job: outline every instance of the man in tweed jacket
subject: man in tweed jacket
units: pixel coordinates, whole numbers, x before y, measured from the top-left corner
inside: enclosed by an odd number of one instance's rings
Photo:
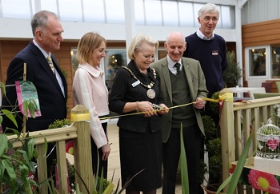
[[[189,105],[173,109],[170,110],[168,114],[162,116],[163,132],[162,142],[163,140],[163,165],[164,171],[163,194],[174,194],[175,190],[176,176],[180,154],[180,135],[181,123],[183,127],[183,135],[188,163],[189,181],[190,194],[197,194],[201,192],[201,187],[199,187],[198,175],[200,157],[200,147],[202,135],[204,135],[204,129],[201,116],[200,111],[205,105],[204,97],[206,97],[208,92],[206,88],[205,78],[202,70],[199,61],[189,58],[182,58],[183,54],[186,49],[186,43],[183,35],[178,32],[171,32],[168,36],[164,46],[168,53],[166,57],[152,64],[151,67],[156,69],[160,77],[161,83],[161,94],[164,100],[164,103],[169,107],[195,102]]]

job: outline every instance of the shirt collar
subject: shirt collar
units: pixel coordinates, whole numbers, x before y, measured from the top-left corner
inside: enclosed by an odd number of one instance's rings
[[[104,73],[97,65],[97,68],[95,68],[91,65],[87,63],[85,64],[79,64],[78,68],[81,68],[85,70],[90,74],[95,77],[99,77],[101,74],[101,77]]]
[[[35,46],[37,46],[44,56],[46,58],[50,55],[51,57],[51,53],[48,54],[45,50],[41,48],[37,42],[33,39],[33,42]]]
[[[181,65],[180,68],[181,70],[182,65],[181,58],[178,62],[174,62],[167,54],[167,60],[169,69],[174,67],[175,63],[179,63]]]
[[[214,39],[214,33],[211,34],[213,35],[209,38],[208,38],[205,36],[204,35],[200,30],[199,28],[196,33],[198,37],[204,40],[210,40]]]

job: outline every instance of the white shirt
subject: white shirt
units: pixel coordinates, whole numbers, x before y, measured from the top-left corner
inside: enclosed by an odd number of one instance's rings
[[[63,84],[62,79],[59,74],[60,73],[55,73],[56,78],[58,82],[62,92],[65,98],[64,88]],[[36,47],[37,46],[42,53],[46,59],[47,61],[47,57],[50,55],[51,57],[51,53],[47,54],[46,51],[43,50],[34,39],[33,42]],[[55,70],[56,72],[56,69],[54,65]]]
[[[213,35],[209,38],[205,36],[204,35],[199,29],[198,29],[196,33],[198,37],[204,40],[210,40],[214,39],[214,33],[211,34]]]
[[[181,58],[178,62],[174,62],[167,54],[167,57],[168,67],[171,72],[176,75],[177,74],[177,70],[176,67],[173,66],[177,63],[180,63],[180,72],[182,69],[182,65]]]

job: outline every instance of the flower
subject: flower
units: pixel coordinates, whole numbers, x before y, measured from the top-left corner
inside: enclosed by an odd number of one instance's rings
[[[274,194],[279,194],[280,192],[280,188],[278,180],[276,179],[274,175],[260,171],[252,169],[249,173],[248,175],[248,179],[251,186],[256,189],[268,192]]]

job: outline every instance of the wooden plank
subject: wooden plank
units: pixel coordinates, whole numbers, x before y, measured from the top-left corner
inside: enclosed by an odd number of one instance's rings
[[[78,121],[80,120],[74,122],[77,129],[77,135],[78,135],[77,139],[73,139],[74,157],[74,164],[77,171],[77,173],[75,173],[75,178],[76,182],[79,186],[82,193],[93,193],[93,179],[94,181],[93,174],[92,166],[91,147],[90,137],[91,138],[89,127],[89,123],[86,119],[86,121]],[[84,116],[84,115],[88,114],[89,116],[88,110],[86,114],[83,109],[79,107],[83,107],[85,109],[82,105],[74,107],[71,111],[71,119],[74,119],[79,118],[79,114]],[[74,113],[74,109],[75,111],[75,116]],[[75,108],[78,107],[80,108]]]
[[[47,168],[47,164],[45,154],[45,146],[44,144],[40,144],[36,146],[36,147],[38,154],[37,162],[38,180],[39,184],[40,182],[39,189],[39,193],[48,193],[48,183]]]
[[[257,134],[257,130],[260,126],[259,117],[260,117],[259,112],[259,108],[254,108],[253,111],[254,118],[253,127],[252,133],[253,145],[253,150],[256,150],[257,148],[257,143],[256,138]]]
[[[220,119],[221,133],[222,151],[222,160],[223,176],[223,180],[227,180],[226,179],[229,175],[229,165],[230,163],[235,161],[236,160],[235,155],[234,136],[234,123],[233,106],[233,102],[231,101],[224,101],[221,112],[222,112]],[[225,193],[227,190],[227,186],[224,190]]]
[[[50,143],[51,142],[55,142],[61,140],[67,140],[77,138],[77,131],[76,127],[69,126],[69,127],[60,128],[54,129],[43,130],[31,132],[29,134],[30,137],[32,137],[36,138],[36,144],[41,144],[45,143],[45,140]],[[20,142],[16,142],[12,145],[14,145],[14,147],[19,147],[23,144]],[[17,135],[10,135],[12,136],[8,136],[8,139],[16,139]]]
[[[62,141],[57,141],[56,144],[57,163],[57,170],[59,181],[59,193],[69,193],[68,190],[68,186],[67,179],[68,175],[66,157],[66,153],[65,142],[64,140]]]
[[[236,129],[235,136],[236,141],[235,145],[236,149],[236,159],[240,157],[242,151],[242,147],[241,130],[241,116],[242,118],[241,110],[239,111],[235,111],[235,120],[234,118],[235,123],[234,128]]]
[[[251,113],[250,109],[246,109],[244,112],[243,119],[243,124],[244,138],[243,145],[245,145],[250,135],[250,113]],[[249,157],[252,155],[252,151],[251,154],[249,150],[247,157]]]

